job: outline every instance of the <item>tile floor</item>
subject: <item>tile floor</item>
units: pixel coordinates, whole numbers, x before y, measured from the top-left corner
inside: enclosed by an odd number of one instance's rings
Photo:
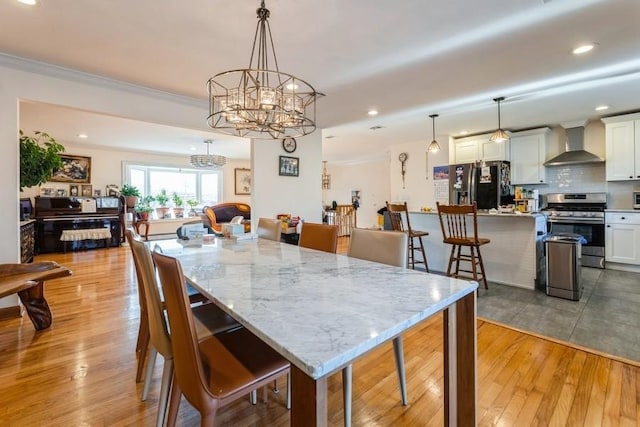
[[[583,291],[580,301],[572,301],[548,296],[542,291],[527,290],[511,286],[489,283],[489,290],[480,289],[478,295],[478,316],[518,328],[566,341],[613,355],[640,362],[640,273],[627,272],[609,269],[605,270],[583,267],[581,276]]]

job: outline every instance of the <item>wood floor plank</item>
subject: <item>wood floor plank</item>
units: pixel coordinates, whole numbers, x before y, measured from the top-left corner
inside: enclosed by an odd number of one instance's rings
[[[128,247],[49,255],[35,260],[54,260],[71,269],[75,275],[45,283],[45,293],[54,313],[54,324],[49,330],[35,332],[28,318],[4,319],[0,323],[0,426],[150,426],[155,424],[162,367],[161,357],[157,360],[148,401],[140,402],[142,384],[135,383],[135,349],[139,317],[135,276]],[[480,320],[478,324],[478,425],[548,426],[553,425],[640,425],[640,368]],[[404,334],[405,357],[410,404],[404,408],[400,403],[397,378],[390,345],[377,348],[354,364],[353,426],[441,426],[443,421],[442,316],[436,317]],[[285,406],[285,382],[280,379],[280,394],[269,393],[268,401],[253,405],[245,398],[220,409],[217,425],[287,427],[290,415]],[[342,383],[339,372],[327,380],[329,425],[341,426],[343,422]],[[199,414],[182,398],[177,426],[190,427],[199,425]]]

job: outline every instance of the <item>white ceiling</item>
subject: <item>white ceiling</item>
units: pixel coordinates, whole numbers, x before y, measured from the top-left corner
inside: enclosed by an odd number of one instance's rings
[[[389,144],[431,139],[431,114],[438,112],[437,135],[456,135],[464,129],[472,133],[490,132],[497,126],[497,110],[493,97],[506,96],[502,109],[502,127],[512,130],[597,118],[640,109],[640,0],[449,0],[443,3],[423,0],[323,0],[268,0],[266,5],[271,11],[270,21],[280,69],[308,81],[326,96],[318,101],[318,125],[323,131],[323,159],[331,162],[366,160],[384,155]],[[199,99],[206,100],[205,82],[217,72],[247,67],[255,28],[258,0],[191,0],[187,2],[147,0],[42,0],[33,8],[11,0],[1,0],[0,52]],[[215,152],[238,158],[249,157],[249,144],[203,130],[184,130],[73,111],[47,105],[30,104],[21,106],[21,128],[44,129],[61,141],[76,141],[79,131],[90,134],[86,143],[183,153],[193,147],[204,152],[203,139],[214,137]],[[584,42],[597,42],[596,50],[582,56],[571,55],[571,49]],[[600,103],[612,106],[605,113],[594,110]],[[372,119],[366,115],[371,107],[381,113]]]

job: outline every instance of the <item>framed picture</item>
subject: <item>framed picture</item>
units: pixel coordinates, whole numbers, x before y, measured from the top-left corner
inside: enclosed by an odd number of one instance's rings
[[[244,168],[234,168],[235,178],[235,187],[234,185],[236,195],[251,195],[251,170]]]
[[[292,176],[296,177],[299,176],[299,158],[295,157],[279,156],[279,176]]]
[[[70,185],[69,194],[72,197],[76,197],[80,195],[79,188],[79,186],[77,185]]]
[[[62,160],[62,168],[54,170],[53,174],[50,181],[55,182],[87,183],[90,182],[91,161],[91,157],[69,155],[61,154],[60,156]]]
[[[92,186],[91,184],[87,184],[85,185],[81,185],[81,193],[82,197],[92,197]]]

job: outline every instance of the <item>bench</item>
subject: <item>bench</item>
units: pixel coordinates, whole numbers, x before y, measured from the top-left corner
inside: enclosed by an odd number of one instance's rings
[[[60,241],[64,242],[64,252],[66,252],[67,246],[67,242],[79,241],[86,240],[96,240],[105,239],[105,248],[109,248],[109,241],[112,237],[110,229],[106,228],[92,228],[90,229],[81,229],[63,230],[60,237]]]

